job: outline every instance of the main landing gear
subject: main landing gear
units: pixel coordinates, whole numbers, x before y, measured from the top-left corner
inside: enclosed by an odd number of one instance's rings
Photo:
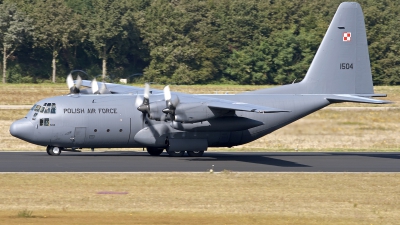
[[[161,155],[164,150],[165,149],[161,148],[147,147],[147,152],[152,156],[157,156]],[[185,151],[167,151],[167,152],[170,157],[180,157],[184,156],[185,152]],[[205,151],[186,151],[188,155],[190,157],[199,157],[203,156],[204,152]]]
[[[48,155],[60,155],[62,150],[64,149],[61,147],[51,146],[47,146],[46,151]]]
[[[151,156],[158,156],[165,150],[162,148],[153,148],[149,147],[148,146],[147,151]]]
[[[199,157],[203,156],[204,152],[205,151],[187,151],[187,154],[191,157]]]

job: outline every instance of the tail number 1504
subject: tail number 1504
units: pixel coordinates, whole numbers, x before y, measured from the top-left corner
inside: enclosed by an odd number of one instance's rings
[[[348,69],[353,69],[353,63],[340,63],[340,68],[341,70]]]

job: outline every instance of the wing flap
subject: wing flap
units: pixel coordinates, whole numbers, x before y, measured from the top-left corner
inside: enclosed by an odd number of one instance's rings
[[[215,101],[211,101],[213,102],[208,102],[207,104],[209,108],[222,109],[232,110],[239,111],[243,111],[261,113],[274,113],[287,112],[291,112],[288,110],[280,109],[252,104],[240,102],[231,102]]]

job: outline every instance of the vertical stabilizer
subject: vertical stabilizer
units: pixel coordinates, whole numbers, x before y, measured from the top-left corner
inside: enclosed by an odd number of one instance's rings
[[[369,94],[373,93],[373,88],[367,40],[363,13],[360,5],[355,2],[343,2],[340,5],[331,23],[308,71],[305,78],[302,82],[311,93],[326,94]]]

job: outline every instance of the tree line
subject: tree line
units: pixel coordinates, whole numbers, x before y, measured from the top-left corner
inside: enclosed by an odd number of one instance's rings
[[[3,82],[64,82],[66,75],[73,70],[84,70],[88,74],[80,73],[84,79],[96,78],[116,82],[120,78],[127,78],[131,81],[182,84],[231,83],[236,84],[286,84],[303,78],[338,6],[343,0],[316,1],[312,0],[0,0],[0,31],[1,63]],[[369,49],[374,83],[384,85],[400,85],[400,2],[396,0],[360,0],[365,16]]]

